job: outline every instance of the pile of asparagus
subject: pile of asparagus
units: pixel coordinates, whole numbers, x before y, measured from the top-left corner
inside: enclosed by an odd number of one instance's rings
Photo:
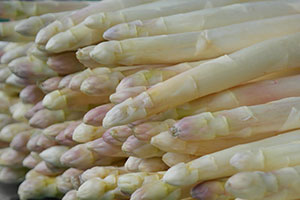
[[[256,200],[287,200],[300,198],[300,25],[300,0],[105,0],[97,2],[77,1],[0,1],[0,18],[10,19],[0,25],[0,183],[20,183],[18,194],[21,200],[51,197],[67,200],[228,200],[233,199]]]

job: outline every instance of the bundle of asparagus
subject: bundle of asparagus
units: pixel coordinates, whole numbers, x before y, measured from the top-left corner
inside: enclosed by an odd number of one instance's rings
[[[7,1],[0,2],[0,17],[8,19],[0,24],[0,184],[21,184],[17,193],[21,200],[40,199],[47,197],[68,200],[171,200],[213,199],[284,200],[299,199],[300,174],[300,91],[297,87],[300,83],[300,25],[300,4],[298,0],[104,0],[99,2],[77,1],[39,1],[35,2]]]

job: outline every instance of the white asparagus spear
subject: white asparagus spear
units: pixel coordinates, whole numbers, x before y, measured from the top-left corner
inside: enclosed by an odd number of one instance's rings
[[[26,56],[27,50],[32,47],[33,43],[31,42],[27,43],[26,43],[23,45],[18,47],[6,52],[6,54],[5,52],[1,58],[1,63],[7,63],[7,64],[11,61],[19,57]]]
[[[298,157],[292,152],[296,152],[299,145],[300,130],[297,130],[255,142],[239,145],[214,153],[205,155],[186,164],[180,163],[172,167],[168,170],[163,178],[167,183],[180,186],[189,185],[197,182],[230,176],[238,172],[238,170],[232,164],[234,160],[232,160],[233,156],[236,155],[236,167],[238,162],[238,154],[244,152],[261,152],[261,159],[262,157],[262,153],[268,152],[268,156],[264,157],[267,158],[274,157],[271,161],[266,164],[266,168],[263,170],[272,170],[277,168],[285,167],[289,164],[288,160],[291,159],[291,166],[296,160],[292,159]],[[255,161],[253,157],[247,163],[255,162],[261,164],[262,160],[256,159]],[[279,149],[283,149],[278,162],[276,161],[277,155],[281,150]],[[265,167],[261,165],[257,166],[250,166],[253,168],[257,168],[261,169]],[[272,152],[272,148],[277,151]],[[288,144],[291,144],[290,148]],[[281,155],[285,155],[282,158]],[[250,158],[250,156],[244,158]],[[239,158],[243,160],[243,157]]]
[[[299,189],[300,185],[300,165],[293,167],[289,167],[269,172],[255,171],[247,172],[243,172],[236,174],[229,178],[225,185],[226,191],[238,198],[258,200],[257,199],[275,199],[286,199],[284,200],[293,199],[298,199],[300,195]]]
[[[109,29],[104,33],[103,37],[108,40],[120,40],[129,38],[171,34],[178,33],[198,31],[249,21],[294,14],[299,14],[297,7],[300,3],[296,0],[291,0],[287,1],[277,1],[279,2],[270,1],[242,3],[230,5],[222,7],[212,8],[185,13],[156,18],[148,20],[138,20],[117,25]]]
[[[168,152],[166,153],[162,156],[162,158],[163,162],[170,167],[171,167],[177,164],[182,162],[186,163],[195,159],[199,157],[192,155],[188,154],[176,153],[172,152]]]
[[[300,128],[299,122],[300,118],[300,97],[291,97],[264,104],[249,106],[244,106],[229,110],[226,110],[212,113],[210,112],[206,112],[196,115],[185,117],[177,122],[170,128],[172,135],[183,140],[195,141],[200,140],[212,140],[216,138],[233,137],[251,137],[257,134],[262,134],[270,132],[273,132],[274,134]]]
[[[138,19],[150,19],[158,17],[171,15],[173,14],[190,12],[191,11],[205,9],[205,8],[220,7],[226,5],[243,2],[247,2],[247,0],[209,0],[211,1],[205,0],[190,0],[186,1],[182,0],[163,0],[151,3],[130,8],[125,9],[118,11],[106,13],[101,13],[93,15],[85,19],[84,23],[90,28],[97,29],[102,29],[109,28],[110,26],[118,24],[124,22],[129,22]]]
[[[292,15],[288,16],[281,16],[279,17],[247,22],[195,32],[182,33],[129,39],[118,41],[111,41],[98,44],[89,55],[96,61],[102,64],[119,64],[123,65],[148,64],[159,64],[164,63],[168,64],[207,59],[213,58],[234,52],[241,49],[265,40],[282,36],[298,32],[300,31],[300,26],[297,22],[299,21],[300,15]],[[145,51],[140,51],[140,49],[145,49]]]
[[[39,154],[40,158],[50,164],[56,167],[64,167],[64,165],[60,162],[60,158],[65,152],[69,150],[69,147],[65,146],[53,146],[43,151]]]
[[[232,54],[223,56],[219,58],[204,63],[184,73],[178,75],[160,84],[156,85],[134,98],[130,98],[120,104],[117,105],[109,111],[103,121],[103,126],[106,128],[113,126],[120,125],[135,121],[160,112],[187,102],[237,85],[263,75],[279,70],[298,66],[300,62],[300,49],[298,43],[300,40],[300,33],[268,40],[238,51]]]
[[[163,177],[164,173],[164,171],[160,171],[162,172],[153,172],[155,173],[149,172],[141,172],[127,173],[123,175],[120,176],[118,180],[118,188],[124,193],[130,195],[139,188],[143,185],[151,182],[159,180]]]
[[[38,16],[32,16],[24,20],[15,26],[15,31],[25,36],[35,36],[39,31],[41,29],[54,21],[63,17],[64,16],[71,14],[71,12],[65,11],[67,12],[49,13]]]
[[[153,172],[160,171],[168,169],[168,166],[163,162],[161,158],[157,157],[151,158],[146,158],[146,159],[134,157],[132,157],[132,156],[128,158],[124,166],[127,171],[134,172]]]
[[[64,17],[55,21],[44,28],[37,34],[35,42],[38,44],[41,44],[46,45],[46,44],[50,38],[59,33],[67,30],[81,23],[84,19],[90,15],[97,13],[117,10],[129,7],[132,7],[137,5],[151,2],[156,0],[112,0],[108,1],[104,1],[98,2],[86,7],[73,12],[71,14]]]
[[[18,19],[27,18],[27,17],[41,15],[46,13],[59,12],[69,10],[73,10],[77,9],[82,8],[90,4],[92,4],[92,2],[85,1],[69,2],[65,1],[61,2],[57,1],[44,1],[32,2],[24,1],[26,2],[20,1],[1,1],[0,4],[0,16],[4,18]]]
[[[0,39],[3,41],[20,42],[34,41],[34,37],[27,37],[20,34],[15,31],[15,26],[22,21],[10,21],[8,22],[1,22],[0,25]],[[0,3],[1,5],[1,1]]]

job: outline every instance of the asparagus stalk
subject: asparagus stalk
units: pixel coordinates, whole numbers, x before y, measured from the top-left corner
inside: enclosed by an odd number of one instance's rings
[[[77,9],[82,8],[90,4],[90,3],[86,1],[80,2],[68,2],[66,1],[62,2],[48,1],[30,2],[8,1],[1,1],[0,5],[1,11],[1,17],[4,18],[18,19],[27,18],[27,17],[40,15],[48,13],[58,12]]]
[[[39,45],[35,43],[34,44],[29,50],[28,48],[27,55],[29,56],[33,56],[37,58],[46,62],[48,59],[48,57],[52,54],[47,53],[44,46],[43,45]]]
[[[50,177],[61,175],[65,170],[65,168],[56,167],[52,165],[51,164],[44,161],[42,161],[34,167],[34,170],[39,173],[46,176],[52,176]]]
[[[2,153],[1,151],[0,160],[0,165],[2,166],[14,168],[20,168],[22,167],[22,163],[24,159],[27,155],[27,153],[23,152],[15,151],[14,149],[10,148],[6,148]]]
[[[53,124],[63,122],[63,121],[76,120],[80,119],[84,114],[86,112],[79,111],[59,110],[54,110],[42,109],[35,113],[31,119],[30,117],[29,123],[32,127],[43,128],[45,128]]]
[[[39,59],[34,56],[25,56],[13,60],[13,61],[9,63],[9,68],[13,73],[22,78],[28,79],[41,80],[46,79],[50,77],[57,76],[57,73],[50,68],[49,67],[46,63],[45,61]]]
[[[114,103],[120,103],[126,100],[127,98],[136,96],[142,92],[148,89],[149,87],[166,80],[180,73],[176,73],[172,74],[173,70],[171,65],[171,67],[167,67],[163,69],[159,69],[145,70],[138,72],[123,79],[121,81],[116,89],[117,92],[110,96],[110,100]],[[277,87],[277,84],[272,84],[272,79],[276,79],[276,81],[279,81],[278,88],[282,84],[288,84],[287,80],[283,77],[292,76],[299,73],[299,69],[291,69],[287,70],[282,70],[262,77],[251,81],[253,84],[249,83],[249,87],[251,86],[256,87],[256,90],[251,91],[255,93],[258,88],[259,87],[263,87],[270,86],[270,92],[274,90],[271,86]],[[181,109],[189,109],[189,103],[180,106],[178,113]],[[228,101],[233,98],[236,94],[231,94],[234,96],[230,97],[228,94]],[[192,105],[196,105],[197,99],[191,103]],[[171,69],[171,74],[167,69]],[[177,66],[181,66],[184,64],[180,64]],[[216,94],[218,95],[223,92],[221,92]],[[254,100],[257,98],[250,98]],[[269,79],[271,81],[265,81]],[[290,90],[284,90],[288,92]],[[252,97],[256,97],[254,94]],[[250,101],[249,97],[247,101]],[[236,98],[234,101],[237,102]],[[200,60],[199,64],[202,62]],[[192,63],[197,63],[196,61]],[[255,83],[259,81],[256,85]],[[296,81],[296,77],[294,80]],[[236,88],[240,88],[239,86]],[[194,110],[198,110],[197,108]]]
[[[94,49],[89,55],[96,61],[102,64],[120,64],[125,65],[146,64],[153,64],[164,63],[169,64],[213,58],[234,52],[265,40],[282,36],[298,32],[300,28],[293,24],[299,20],[300,15],[292,15],[247,22],[196,32],[183,33],[148,37],[127,39],[122,41],[111,41],[99,44]],[[142,52],[138,49],[147,49],[147,56]],[[280,26],[280,30],[276,29]],[[157,47],[159,47],[159,51],[157,51]]]
[[[299,173],[300,167],[296,166],[294,167],[288,167],[269,172],[256,171],[252,172],[242,172],[234,175],[227,180],[225,187],[228,192],[236,197],[242,198],[261,199],[274,199],[278,196],[278,199],[297,199],[299,196],[299,189],[298,191],[300,176],[299,178]]]
[[[25,178],[27,179],[20,185],[18,190],[18,194],[21,200],[25,200],[34,198],[38,198],[41,199],[47,197],[62,197],[62,193],[58,190],[55,177],[43,176],[44,175],[40,175],[29,178]]]
[[[125,142],[123,143],[122,148],[123,152],[124,152],[128,155],[140,158],[145,158],[160,157],[166,152],[164,152],[150,144],[151,143],[140,140],[134,136],[132,135],[133,136],[129,136]]]
[[[80,170],[74,168],[69,168],[61,175],[56,178],[56,180],[57,186],[59,191],[65,194],[66,193],[71,190],[75,189],[73,184],[77,184],[76,185],[80,184],[80,176],[83,172],[84,171]]]
[[[0,83],[0,90],[11,96],[17,96],[21,90],[22,89],[16,86],[14,86],[10,84],[4,83]],[[8,80],[4,81],[7,82],[7,81]]]
[[[153,172],[155,173],[147,172],[136,172],[132,173],[127,173],[120,176],[119,175],[118,182],[118,188],[124,193],[130,195],[139,188],[143,185],[151,182],[159,180],[163,177],[164,173],[165,172]]]
[[[5,80],[5,84],[6,83],[12,86],[20,88],[26,87],[26,86],[34,84],[35,82],[34,80],[30,79],[21,78],[15,75],[16,74],[12,74]]]
[[[9,124],[10,124],[14,122],[13,118],[9,115],[7,114],[2,114],[1,112],[0,117],[0,130],[1,130]]]
[[[113,194],[112,191],[117,192],[119,194],[117,199],[124,199],[119,197],[122,196],[121,193],[122,192],[114,191],[116,189],[117,185],[118,176],[114,175],[110,175],[103,179],[99,178],[94,178],[90,179],[82,184],[79,188],[77,192],[77,195],[79,199],[86,200],[106,199],[112,199],[110,200],[116,199],[115,196],[117,194]]]
[[[5,68],[0,69],[0,81],[1,83],[5,83],[6,79],[13,73],[8,69],[10,68],[7,67]]]
[[[27,51],[33,46],[33,43],[31,42],[27,42],[29,43],[25,43],[16,48],[10,50],[4,53],[1,57],[1,63],[7,64],[13,60],[19,57],[25,56],[27,55]]]
[[[43,107],[42,102],[42,101],[41,101],[37,103],[25,113],[24,117],[28,120],[33,117],[35,113],[45,108]]]
[[[269,158],[270,155],[272,155],[272,149],[277,151],[273,151],[273,155],[279,153],[278,151],[284,150],[279,156],[280,157],[277,163],[273,161],[274,159],[267,163],[265,168],[261,165],[256,167],[260,169],[264,168],[264,170],[273,169],[277,167],[285,167],[282,165],[288,165],[288,162],[282,160],[290,158],[289,156],[293,156],[293,150],[295,150],[296,141],[299,136],[300,131],[293,131],[287,133],[254,142],[236,146],[214,153],[205,155],[186,164],[180,163],[170,168],[166,173],[164,177],[164,181],[171,184],[180,186],[189,185],[197,182],[209,180],[213,179],[218,178],[226,177],[237,173],[237,168],[233,167],[231,163],[239,164],[239,161],[242,161],[242,157],[237,156],[248,152],[251,157],[251,152],[253,152],[252,159],[247,161],[248,156],[244,162],[250,163],[254,161],[255,152],[268,153],[268,155],[264,158]],[[283,158],[282,159],[281,155],[287,153],[285,152],[291,151],[290,155],[283,155],[287,157]],[[293,158],[290,164],[295,166]],[[232,160],[232,158],[235,154],[236,161]],[[283,163],[278,163],[280,161]],[[277,157],[276,155],[275,161]],[[251,167],[255,167],[251,165]]]
[[[128,172],[124,170],[123,167],[115,167],[109,166],[105,167],[99,166],[95,166],[97,167],[94,167],[84,171],[80,177],[81,181],[81,182],[85,182],[90,179],[97,177],[103,179],[108,176],[111,175],[118,175],[125,174]]]
[[[228,193],[225,189],[225,184],[227,180],[228,179],[216,179],[218,180],[207,181],[203,183],[201,183],[195,186],[191,191],[191,195],[196,199],[204,199],[202,200],[217,199],[228,200],[233,199],[233,196]]]
[[[41,159],[50,164],[56,167],[64,167],[64,165],[60,162],[60,158],[63,154],[69,150],[69,147],[65,146],[53,146],[41,152],[39,155],[41,158]]]
[[[78,200],[77,195],[77,191],[75,190],[71,190],[66,193],[65,194],[62,199],[63,200]]]
[[[297,60],[298,56],[295,50],[296,44],[300,37],[300,33],[273,39],[265,41],[241,50],[229,55],[226,55],[211,61],[205,63],[184,73],[178,75],[160,84],[153,87],[134,98],[130,98],[110,110],[107,114],[103,121],[103,126],[107,128],[112,126],[125,124],[160,112],[179,105],[188,101],[229,88],[250,80],[261,75],[283,69],[297,66],[300,60]],[[262,52],[267,52],[271,54],[262,56]],[[284,55],[289,55],[289,59],[287,62]],[[171,98],[175,101],[166,101]],[[215,74],[209,77],[207,74]],[[200,87],[204,85],[206,87]],[[185,98],[181,98],[183,95]]]
[[[138,19],[142,20],[145,19],[150,19],[158,17],[171,15],[173,14],[190,12],[191,11],[205,9],[209,4],[209,7],[219,7],[232,4],[246,1],[234,0],[221,1],[217,0],[211,1],[204,0],[200,1],[185,1],[177,0],[173,1],[167,0],[162,0],[164,1],[159,1],[147,4],[125,9],[118,11],[105,13],[101,13],[90,16],[86,18],[84,22],[89,28],[98,29],[106,29],[114,25],[119,24],[125,22],[129,22]]]
[[[7,167],[4,167],[0,169],[0,182],[8,184],[17,183],[19,183],[23,181],[28,170],[25,168],[16,169]]]
[[[121,146],[113,145],[106,142],[105,142],[103,138],[100,138],[93,141],[86,143],[87,148],[94,152],[99,156],[101,155],[105,156],[116,157],[128,157],[128,155],[124,152],[122,151]]]
[[[34,152],[41,152],[46,149],[57,144],[54,140],[49,138],[42,134],[33,134],[27,144],[27,149]]]
[[[42,82],[39,86],[41,90],[45,93],[49,93],[53,91],[58,89],[59,84],[62,79],[62,77],[56,76],[58,77],[53,77],[49,78]]]
[[[15,26],[15,31],[22,35],[29,37],[32,36],[36,36],[40,29],[41,29],[48,25],[54,21],[72,13],[68,11],[64,11],[66,12],[48,13],[38,16],[32,16],[22,21]]]
[[[0,133],[0,140],[3,141],[7,142],[11,142],[14,137],[18,134],[23,131],[31,130],[32,128],[26,123],[12,123],[7,125],[3,128],[2,129]]]
[[[164,162],[167,166],[171,167],[177,164],[182,162],[186,163],[195,159],[199,157],[192,155],[188,154],[176,153],[172,152],[168,152],[166,153],[162,156],[163,163]]]
[[[100,64],[95,61],[91,58],[89,54],[90,54],[90,52],[94,49],[95,45],[90,45],[92,46],[88,46],[77,50],[76,55],[76,56],[80,63],[82,63],[85,67],[92,68],[102,67],[104,66]]]
[[[40,159],[38,155],[32,155],[36,153],[35,152],[31,152],[23,161],[22,165],[25,167],[32,169],[39,164],[39,162],[43,161]]]
[[[78,74],[79,73],[81,73],[79,72],[77,73],[75,73],[64,76],[59,83],[58,88],[59,89],[67,88],[69,86],[70,82],[74,76]]]
[[[86,169],[92,167],[96,165],[100,165],[104,166],[106,165],[110,165],[117,161],[122,160],[121,158],[115,157],[100,156],[96,155],[96,153],[92,151],[87,148],[87,145],[83,144],[80,144],[75,146],[68,151],[64,154],[62,156],[60,160],[63,164],[70,167],[74,167],[80,169]]]
[[[66,52],[68,53],[64,53],[55,55],[49,57],[47,61],[47,64],[49,67],[60,75],[65,75],[74,73],[80,71],[84,69],[84,66],[80,63],[77,60],[74,52]]]
[[[176,200],[183,199],[190,196],[189,194],[190,188],[191,187],[186,187],[182,188],[170,185],[161,180],[157,180],[159,181],[148,182],[150,183],[144,185],[133,193],[131,197],[132,200],[136,200],[140,199],[144,200],[148,199],[159,200],[161,199],[166,200]]]
[[[112,104],[105,104],[94,108],[90,110],[84,115],[83,122],[88,125],[95,126],[100,126],[102,125],[102,121],[106,114],[114,105]]]
[[[198,61],[196,62],[190,62],[182,63],[175,65],[167,67],[159,68],[154,68],[139,71],[122,79],[117,88],[115,90],[120,91],[126,88],[134,87],[139,86],[143,86],[148,87],[164,81],[176,75],[189,70],[205,62],[206,61]]]
[[[101,126],[99,127],[88,125],[84,123],[80,123],[76,128],[73,133],[72,139],[77,142],[79,143],[83,143],[91,141],[101,137],[105,131],[106,130],[102,127]]]
[[[280,16],[295,14],[299,14],[299,11],[294,7],[299,2],[291,0],[293,1],[279,2],[254,2],[234,4],[222,7],[212,8],[185,13],[178,14],[146,20],[136,20],[132,22],[117,25],[109,29],[104,33],[103,37],[108,40],[120,40],[129,38],[150,36],[157,35],[163,35],[187,32],[191,32],[198,31],[245,22]]]
[[[83,8],[71,13],[70,14],[55,21],[44,28],[37,34],[35,42],[39,44],[43,44],[45,45],[51,37],[61,32],[66,31],[76,25],[83,21],[86,17],[95,13],[103,12],[108,11],[112,11],[134,6],[140,4],[146,3],[154,1],[155,0],[144,0],[140,1],[134,0],[129,0],[123,1],[117,0],[113,0],[111,1],[105,1],[98,2],[84,8]]]
[[[72,121],[65,121],[65,122],[53,124],[53,125],[46,127],[48,128],[43,129],[43,132],[42,133],[46,136],[50,138],[55,139],[55,138],[59,133],[63,131],[69,126]]]
[[[31,129],[32,130],[23,131],[19,133],[14,137],[10,143],[10,147],[15,150],[17,151],[24,152],[28,152],[27,146],[26,146],[31,136],[36,133],[40,131],[39,130]]]
[[[175,123],[171,129],[170,129],[173,136],[177,137],[183,140],[195,141],[200,140],[211,140],[220,137],[220,138],[229,137],[251,137],[257,134],[262,134],[270,132],[276,134],[280,132],[296,129],[300,127],[297,126],[298,104],[300,101],[299,97],[291,97],[264,104],[253,106],[244,106],[229,110],[220,111],[215,113],[207,112],[185,118]]]
[[[19,102],[15,104],[10,107],[10,111],[12,115],[13,119],[17,120],[18,121],[27,122],[27,118],[26,120],[25,115],[33,106],[32,104],[25,104],[21,102]]]
[[[134,172],[153,172],[162,171],[168,169],[167,165],[158,157],[150,158],[139,158],[130,156],[127,160],[124,166],[127,171]]]
[[[170,119],[169,120],[161,121],[146,122],[133,127],[133,133],[135,137],[142,141],[150,141],[152,137],[162,132],[167,131],[170,129],[175,122],[174,120]]]
[[[55,140],[59,143],[63,145],[71,146],[75,146],[73,145],[78,144],[71,138],[73,138],[73,134],[78,125],[82,124],[81,123],[81,121],[75,121],[68,123],[68,125],[65,129],[61,131],[55,136]]]
[[[105,142],[114,145],[119,146],[123,145],[123,144],[128,138],[130,136],[133,134],[132,129],[131,130],[130,126],[124,125],[123,126],[119,126],[108,129],[103,135],[102,137]]]
[[[26,87],[21,91],[19,96],[23,103],[28,103],[35,104],[44,98],[44,93],[35,85],[31,85]]]
[[[56,90],[46,95],[43,100],[43,104],[46,108],[51,109],[57,110],[58,109],[62,109],[67,107],[84,106],[94,104],[98,105],[101,104],[106,103],[108,100],[108,95],[104,94],[100,96],[89,96],[77,91],[74,91],[67,88],[60,90]]]
[[[202,156],[206,154],[213,153],[239,144],[243,144],[251,142],[256,141],[273,136],[275,134],[271,132],[269,133],[261,134],[250,137],[240,138],[239,137],[233,138],[227,137],[229,138],[220,138],[212,140],[192,141],[186,141],[173,137],[170,132],[166,131],[159,134],[151,138],[151,144],[165,152],[172,152],[179,153],[190,154],[198,156]]]
[[[1,22],[0,25],[0,39],[3,41],[20,42],[29,42],[34,40],[34,37],[27,37],[23,36],[15,31],[15,26],[22,21],[10,21],[8,22]]]

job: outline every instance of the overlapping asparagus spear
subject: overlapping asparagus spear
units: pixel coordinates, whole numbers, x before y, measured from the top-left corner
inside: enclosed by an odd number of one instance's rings
[[[225,187],[227,192],[228,192],[234,196],[245,199],[249,198],[254,199],[297,199],[299,196],[299,180],[300,182],[299,171],[300,170],[299,165],[294,167],[289,167],[269,172],[256,171],[250,172],[242,172],[235,175],[229,178],[226,183]]]
[[[296,44],[300,37],[299,33],[291,35],[268,40],[241,50],[229,55],[223,56],[214,60],[205,63],[184,73],[178,75],[160,84],[153,87],[134,98],[130,98],[115,107],[109,111],[103,121],[104,127],[109,127],[129,123],[160,112],[179,105],[188,101],[229,88],[274,71],[291,67],[296,67],[300,62]],[[171,97],[175,101],[168,101]],[[290,57],[287,61],[286,56]],[[268,51],[268,55],[264,54]],[[181,98],[183,96],[186,98]]]
[[[299,2],[293,0],[289,1],[283,2],[280,1],[276,2],[272,1],[254,2],[235,4],[222,7],[201,10],[173,15],[146,20],[138,20],[131,22],[117,25],[109,29],[104,33],[103,38],[110,40],[120,40],[129,38],[171,34],[178,33],[199,31],[244,22],[257,20],[279,16],[298,14],[299,12],[296,7],[290,5],[297,5]]]
[[[41,14],[49,13],[58,12],[77,9],[82,8],[90,4],[90,3],[86,1],[80,2],[68,2],[66,1],[62,2],[48,1],[50,2],[45,1],[35,2],[9,1],[2,1],[0,2],[1,16],[3,18],[20,19],[25,18],[32,16],[43,15]]]
[[[131,7],[136,5],[151,2],[155,0],[144,0],[140,1],[134,0],[129,0],[123,1],[117,0],[113,0],[111,1],[105,1],[97,2],[85,8],[76,11],[62,18],[55,21],[44,28],[37,34],[35,41],[36,43],[46,45],[46,44],[51,37],[61,32],[67,31],[70,27],[71,28],[75,26],[81,22],[87,17],[92,14],[101,12],[119,10],[127,7]],[[84,29],[87,30],[89,29]]]
[[[239,171],[260,170],[266,171],[278,169],[285,167],[298,165],[297,162],[297,149],[299,150],[298,144],[299,130],[298,130],[254,142],[235,146],[212,154],[208,154],[185,164],[184,163],[180,163],[170,168],[164,176],[164,181],[170,184],[181,186],[188,185],[198,182],[225,177],[235,174]]]
[[[134,38],[120,41],[111,41],[102,43],[96,46],[90,54],[94,60],[102,64],[119,64],[123,65],[146,64],[155,64],[164,63],[169,64],[183,62],[200,60],[213,58],[234,52],[238,50],[252,45],[265,40],[299,32],[299,28],[296,24],[300,15],[293,15],[289,16],[283,16],[279,17],[247,22],[196,32],[185,33],[138,38]],[[139,49],[147,49],[147,53],[139,51]]]

